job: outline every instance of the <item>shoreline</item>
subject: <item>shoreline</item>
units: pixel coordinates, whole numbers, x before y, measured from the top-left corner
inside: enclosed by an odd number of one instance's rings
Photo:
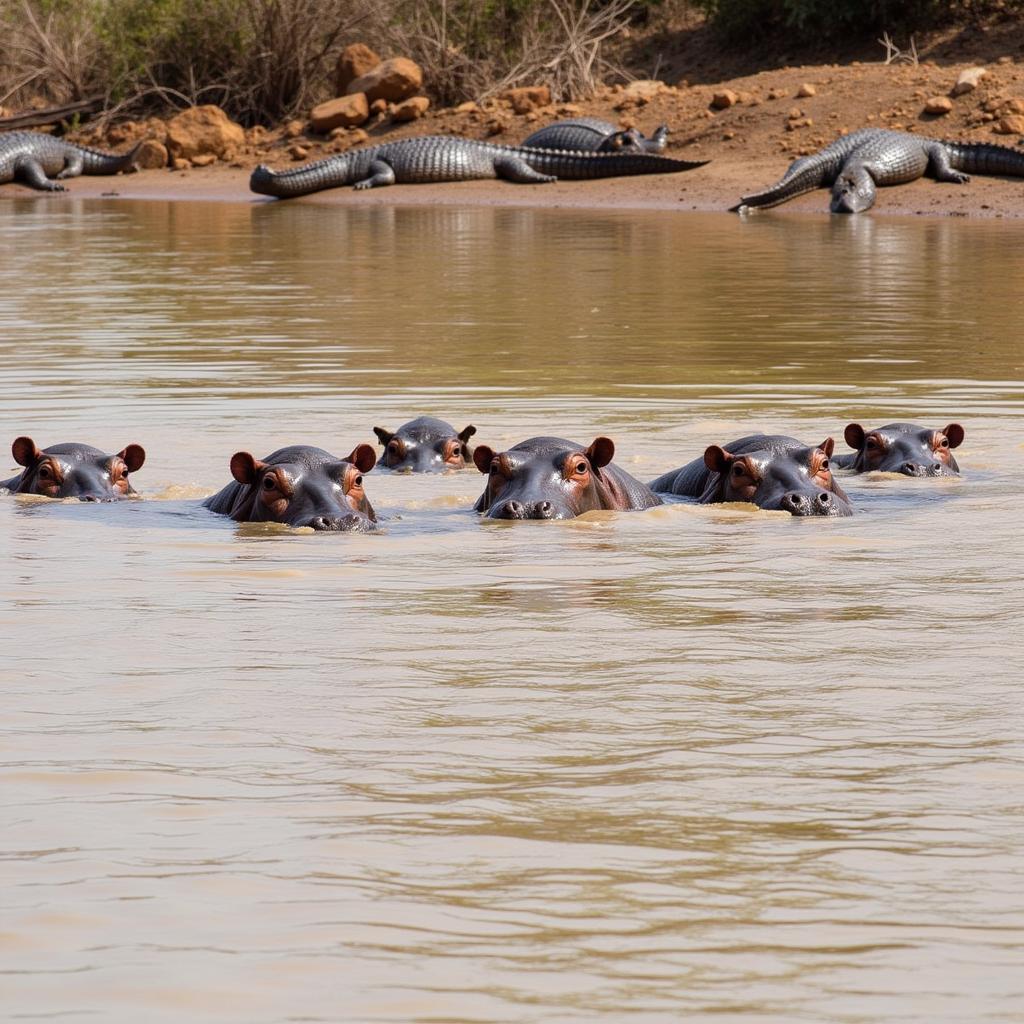
[[[251,193],[248,187],[250,169],[221,166],[184,171],[148,170],[114,177],[84,176],[68,180],[65,193],[43,194],[16,183],[0,187],[0,201],[34,198],[57,205],[68,199],[91,199],[216,202],[270,205],[278,203],[356,207],[377,206],[451,206],[726,213],[743,192],[769,185],[784,173],[789,161],[778,157],[746,162],[720,157],[704,167],[671,175],[655,175],[524,185],[495,180],[433,184],[396,185],[359,192],[345,186],[289,200],[278,200]],[[923,178],[905,185],[880,188],[874,208],[860,216],[910,216],[1024,220],[1024,180],[977,176],[963,186]],[[756,212],[750,215],[828,214],[828,189],[818,189],[771,210]]]

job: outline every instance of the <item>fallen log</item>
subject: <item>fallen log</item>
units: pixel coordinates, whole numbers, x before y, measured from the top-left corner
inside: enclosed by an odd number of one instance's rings
[[[0,118],[0,131],[43,126],[54,124],[69,120],[76,115],[92,115],[102,108],[103,97],[94,97],[66,105]]]

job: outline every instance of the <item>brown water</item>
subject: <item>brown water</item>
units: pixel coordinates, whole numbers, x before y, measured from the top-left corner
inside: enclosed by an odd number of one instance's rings
[[[5,378],[0,437],[87,441],[111,451],[137,440],[150,454],[136,481],[149,500],[104,507],[0,497],[0,722],[4,779],[0,817],[0,1003],[8,1020],[278,1022],[1001,1022],[1024,1021],[1024,755],[1021,498],[1024,479],[1024,226],[1017,223],[480,209],[408,209],[38,201],[0,206],[0,346]],[[197,499],[227,482],[230,453],[308,441],[339,453],[421,412],[479,426],[478,441],[499,447],[538,433],[615,438],[619,463],[644,480],[754,429],[839,440],[848,420],[965,424],[961,481],[846,478],[859,515],[835,522],[686,504],[560,523],[481,524],[469,510],[483,483],[476,471],[437,477],[368,476],[367,493],[389,521],[383,536],[311,536],[241,527],[197,509]]]

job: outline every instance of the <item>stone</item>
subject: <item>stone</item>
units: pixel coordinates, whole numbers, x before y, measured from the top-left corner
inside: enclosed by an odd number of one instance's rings
[[[789,120],[796,120],[803,117],[803,111],[797,107],[792,107],[787,116]]]
[[[926,102],[924,108],[925,113],[931,115],[941,115],[948,114],[953,108],[953,103],[947,96],[932,96]]]
[[[395,122],[408,122],[421,118],[428,111],[430,104],[429,98],[423,96],[414,96],[394,105],[391,110],[391,120]]]
[[[357,127],[366,122],[370,115],[366,94],[358,92],[324,102],[313,108],[310,118],[313,131],[319,134],[326,134],[337,128]]]
[[[290,158],[294,161],[298,161],[305,160],[309,154],[308,148],[301,145],[295,144],[289,147],[288,151]]]
[[[376,99],[370,106],[369,111],[371,116],[382,116],[386,114],[389,106],[388,101],[381,99]]]
[[[262,144],[266,139],[269,133],[265,127],[261,125],[257,125],[248,129],[246,133],[246,137],[249,144],[256,145]]]
[[[109,145],[116,146],[120,145],[126,142],[133,141],[138,135],[140,131],[140,127],[135,121],[126,121],[119,124],[113,125],[107,130],[106,137],[106,141]]]
[[[185,171],[191,168],[192,164],[188,159],[180,158],[174,158],[171,165],[173,170],[178,171]]]
[[[797,98],[807,98],[816,96],[817,91],[815,86],[810,83],[802,83],[798,88],[796,94]]]
[[[1010,115],[1002,118],[995,126],[993,130],[998,134],[1007,135],[1015,134],[1020,135],[1024,135],[1024,116],[1018,115]]]
[[[371,71],[356,78],[348,84],[345,91],[349,94],[363,92],[371,105],[376,99],[382,99],[388,102],[398,102],[419,93],[423,80],[422,70],[416,63],[406,58],[400,57],[382,61]]]
[[[285,138],[292,139],[296,138],[303,134],[305,129],[303,122],[296,120],[290,120],[283,127],[283,133]]]
[[[467,101],[460,104],[454,108],[454,112],[458,114],[468,114],[478,112],[480,108],[474,101]]]
[[[1024,101],[1018,98],[1012,98],[1007,101],[1003,108],[1003,112],[1009,114],[1024,114]]]
[[[711,106],[716,109],[726,109],[734,105],[738,102],[738,96],[733,90],[725,89],[713,94],[711,102]]]
[[[172,158],[190,160],[199,155],[209,153],[218,158],[229,159],[246,141],[244,129],[227,117],[223,110],[213,105],[203,105],[186,109],[170,120],[167,125],[167,149]]]
[[[167,167],[169,160],[167,148],[159,141],[155,139],[147,139],[141,145],[135,157],[136,166],[140,169],[157,169]]]
[[[215,154],[207,152],[208,153],[201,153],[191,158],[191,162],[194,167],[200,167],[209,166],[216,162],[217,158]]]
[[[382,63],[382,58],[364,43],[353,43],[343,49],[339,56],[336,68],[335,83],[338,95],[344,95],[351,82],[371,72]]]
[[[516,114],[525,114],[532,110],[549,105],[552,101],[549,87],[545,85],[539,86],[529,86],[510,89],[501,94],[501,98],[507,100]]]
[[[356,146],[361,145],[367,142],[369,138],[369,136],[367,132],[361,129],[357,129],[351,133],[348,140],[351,145]]]
[[[636,80],[627,84],[623,90],[623,95],[636,101],[648,102],[655,97],[667,91],[668,87],[665,83],[659,80]]]
[[[956,82],[953,87],[952,94],[955,97],[974,91],[979,86],[981,79],[988,75],[987,69],[983,67],[978,66],[964,69],[959,75]]]

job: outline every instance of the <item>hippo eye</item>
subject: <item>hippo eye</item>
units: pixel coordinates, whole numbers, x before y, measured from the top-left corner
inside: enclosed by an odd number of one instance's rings
[[[877,439],[872,437],[867,438],[866,447],[869,448],[879,448],[879,443]]]
[[[274,478],[270,476],[263,478],[262,488],[266,491],[270,491],[275,489],[276,484]]]
[[[576,464],[575,471],[576,473],[581,475],[586,473],[588,469],[588,464],[582,461]]]
[[[492,463],[489,471],[492,476],[500,474],[500,468],[496,463]]]
[[[52,479],[53,475],[51,468],[46,465],[39,468],[38,475],[39,479],[46,480]]]
[[[741,476],[744,474],[744,470],[743,465],[737,464],[733,466],[732,472],[734,476]]]
[[[353,482],[353,486],[358,487],[362,486],[363,482],[363,477],[360,475],[355,478]]]
[[[825,459],[820,463],[819,471],[828,471],[830,467],[829,459]]]
[[[941,442],[941,447],[946,448],[950,447],[949,446],[949,442],[948,438],[943,438]]]

